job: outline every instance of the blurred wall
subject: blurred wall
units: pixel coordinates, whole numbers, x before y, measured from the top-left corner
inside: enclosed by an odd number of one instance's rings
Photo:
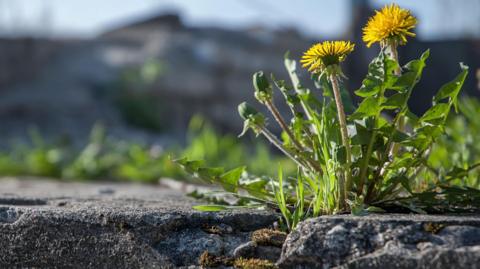
[[[254,103],[251,82],[252,73],[261,69],[278,77],[288,79],[283,67],[283,55],[288,49],[296,59],[315,41],[304,38],[295,30],[270,31],[259,27],[242,31],[217,28],[197,28],[184,26],[176,14],[154,16],[154,17],[111,30],[92,40],[0,39],[0,138],[14,138],[26,133],[31,126],[36,126],[49,136],[68,135],[74,137],[85,137],[92,125],[99,120],[106,124],[110,131],[121,136],[148,136],[149,131],[128,125],[112,98],[118,90],[118,81],[124,70],[140,66],[150,59],[156,59],[164,65],[163,72],[156,80],[140,89],[133,87],[132,91],[143,91],[163,109],[158,119],[167,131],[179,134],[183,133],[191,116],[198,113],[205,115],[223,129],[236,132],[240,131],[242,123],[236,112],[236,105],[245,100]],[[480,44],[478,40],[469,40],[421,42],[415,40],[399,50],[402,62],[418,57],[423,50],[431,47],[431,56],[422,81],[416,89],[410,105],[413,112],[422,113],[430,102],[432,96],[443,83],[453,78],[459,71],[458,62],[463,61],[473,69],[465,85],[465,92],[477,95],[474,70],[480,66]],[[352,23],[354,27],[344,36],[357,42],[356,50],[345,64],[345,72],[349,78],[347,82],[352,90],[359,87],[369,61],[376,53],[375,49],[367,49],[361,40],[359,25],[363,25],[371,11],[360,5],[355,11],[356,16]],[[302,70],[303,77],[306,82],[309,76]]]

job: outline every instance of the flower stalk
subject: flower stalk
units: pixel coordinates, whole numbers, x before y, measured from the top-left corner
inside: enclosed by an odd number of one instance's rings
[[[303,149],[301,145],[295,137],[279,112],[277,108],[272,100],[266,100],[265,104],[275,119],[282,129],[286,133],[297,150],[302,151]]]
[[[340,204],[346,205],[346,201],[347,193],[351,190],[352,186],[351,163],[351,154],[350,139],[348,135],[347,123],[343,103],[341,97],[338,79],[336,74],[330,74],[329,79],[332,85],[332,88],[337,109],[338,117],[340,128],[341,133],[342,143],[345,149],[346,155],[346,168],[344,172],[344,177],[339,177],[339,187],[340,193],[339,197],[340,201]]]
[[[264,126],[260,126],[259,125],[260,131],[265,138],[276,147],[283,153],[292,160],[305,170],[309,170],[309,167],[295,156],[287,149],[282,145],[281,141],[266,128]]]
[[[283,118],[272,100],[267,100],[266,99],[265,104],[275,119],[282,129],[287,134],[289,138],[292,142],[297,152],[301,152],[305,151],[301,144],[300,143],[293,134]],[[317,172],[322,173],[322,169],[321,168],[315,161],[308,158],[305,158],[308,165],[311,169]]]
[[[347,55],[352,52],[355,45],[348,41],[326,41],[314,45],[302,55],[301,62],[304,68],[308,68],[308,71],[315,73],[326,74],[331,84],[337,109],[338,119],[340,128],[342,143],[346,153],[346,164],[344,168],[338,176],[338,186],[339,188],[338,203],[339,210],[347,207],[346,198],[352,187],[351,160],[351,154],[350,139],[348,133],[346,117],[344,107],[341,98],[338,76],[343,75],[339,64],[344,61]]]
[[[397,41],[393,39],[394,40],[388,40],[387,43],[387,52],[389,52],[390,57],[398,64],[397,68],[393,71],[396,76],[401,76],[401,68],[399,63],[398,52],[398,43]],[[405,128],[405,116],[400,116],[398,119],[396,126],[399,131],[403,132]],[[400,147],[398,143],[392,143],[391,147],[389,150],[389,156],[394,156],[398,151]]]
[[[376,14],[370,18],[367,24],[363,29],[363,40],[369,48],[374,43],[378,42],[382,48],[386,49],[392,59],[399,63],[398,58],[398,53],[397,49],[399,45],[403,45],[407,43],[407,37],[415,37],[416,35],[412,31],[415,27],[417,23],[417,19],[412,15],[410,11],[399,7],[397,4],[392,4],[386,6],[379,11],[376,11]],[[405,128],[405,117],[402,115],[397,121],[395,126],[399,131],[403,132]],[[389,149],[388,156],[394,156],[398,151],[400,146],[396,143],[392,143]],[[401,76],[401,69],[399,65],[394,71],[395,76]]]
[[[308,170],[312,170],[317,172],[322,173],[321,167],[313,160],[309,158],[303,158],[299,157],[301,153],[305,151],[303,147],[296,137],[295,137],[284,119],[278,110],[273,100],[273,93],[272,88],[270,84],[263,71],[258,71],[253,76],[253,83],[255,90],[255,96],[258,101],[266,106],[282,129],[288,136],[295,149],[295,156],[291,156],[297,161],[300,159],[307,164]],[[267,139],[272,140],[272,137],[275,138],[265,127],[264,129],[269,133],[266,133]],[[278,140],[271,143],[281,145]],[[284,147],[282,146],[282,151],[284,151]]]

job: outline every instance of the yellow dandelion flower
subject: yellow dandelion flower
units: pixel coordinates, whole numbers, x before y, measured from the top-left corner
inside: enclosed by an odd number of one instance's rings
[[[384,7],[373,16],[369,20],[367,24],[363,29],[363,40],[369,48],[373,43],[378,42],[382,43],[388,40],[395,40],[402,44],[407,43],[407,36],[415,37],[415,33],[409,31],[416,27],[417,19],[411,15],[410,11],[402,8],[395,4],[391,4]]]
[[[300,61],[303,67],[308,69],[308,71],[313,72],[320,72],[324,70],[327,66],[338,64],[344,60],[348,54],[352,52],[354,48],[354,44],[348,41],[326,41],[314,45],[305,52],[302,57]]]

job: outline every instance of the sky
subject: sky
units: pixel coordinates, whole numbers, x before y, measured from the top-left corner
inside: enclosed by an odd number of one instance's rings
[[[0,0],[0,35],[69,36],[92,37],[115,26],[159,13],[171,11],[178,11],[187,25],[204,26],[220,26],[230,28],[242,28],[260,24],[273,28],[288,26],[296,27],[306,35],[311,36],[335,37],[342,33],[350,21],[349,15],[351,0],[190,0]],[[480,37],[480,0],[399,0],[394,1],[403,7],[410,9],[421,19],[417,30],[419,37],[425,39],[454,38],[460,35],[469,35]],[[370,0],[376,8],[392,1],[382,0]]]

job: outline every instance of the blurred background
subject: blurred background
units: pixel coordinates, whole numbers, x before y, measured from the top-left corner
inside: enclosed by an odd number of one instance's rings
[[[185,176],[168,162],[169,156],[203,158],[215,165],[235,166],[246,162],[252,172],[267,174],[277,170],[274,164],[282,163],[288,168],[289,162],[272,154],[267,143],[254,142],[251,138],[235,139],[243,126],[235,107],[244,100],[254,103],[250,75],[258,70],[275,73],[278,78],[288,78],[283,66],[283,55],[288,50],[296,60],[312,43],[328,39],[347,39],[357,43],[355,51],[344,65],[348,85],[351,90],[357,89],[366,73],[367,64],[378,52],[377,46],[368,50],[361,40],[361,29],[374,11],[391,1],[375,0],[346,0],[328,1],[298,0],[294,3],[286,0],[121,0],[70,0],[0,0],[0,175],[18,175],[25,174],[60,178],[89,179],[125,179],[152,182],[163,176],[180,178]],[[473,119],[480,108],[475,102],[479,95],[477,70],[480,66],[480,0],[427,0],[419,1],[397,0],[400,6],[410,9],[419,20],[416,38],[400,49],[400,60],[404,63],[419,56],[427,48],[431,48],[431,55],[422,80],[414,92],[409,108],[419,115],[430,105],[433,94],[446,82],[454,78],[459,71],[458,62],[471,66],[463,92],[469,95],[470,115]],[[473,152],[479,128],[458,134],[459,145],[468,145],[464,140],[469,137]],[[477,154],[458,152],[460,161],[475,159]],[[436,158],[439,164],[446,165],[441,156],[448,153],[447,146]],[[303,71],[303,80],[310,77]]]

